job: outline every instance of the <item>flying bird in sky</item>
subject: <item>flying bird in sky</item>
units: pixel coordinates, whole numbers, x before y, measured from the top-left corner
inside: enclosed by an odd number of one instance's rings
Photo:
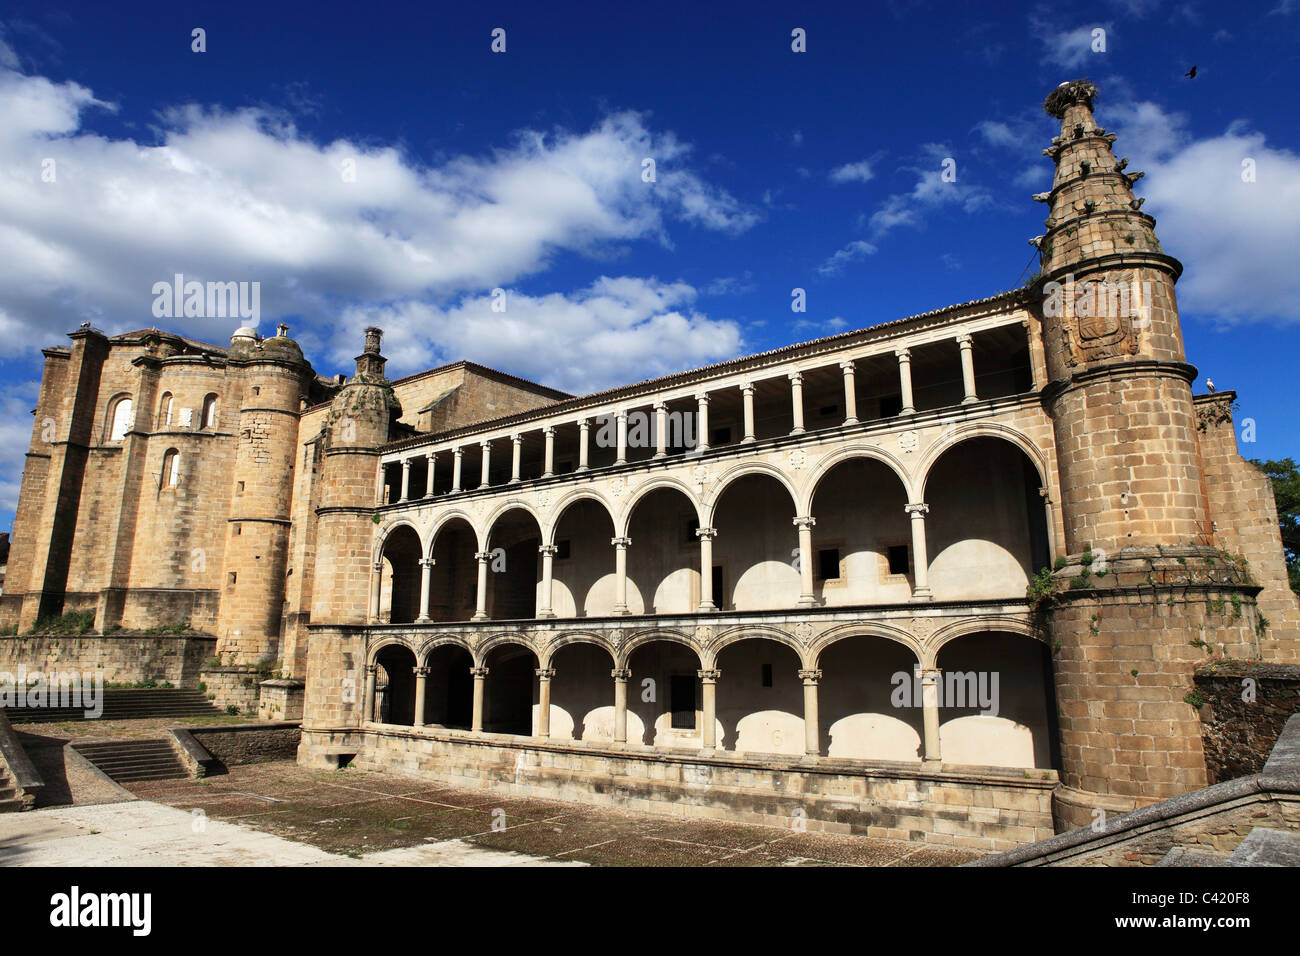
[[[1194,78],[1197,73],[1197,68],[1195,65],[1184,75],[1189,78]]]

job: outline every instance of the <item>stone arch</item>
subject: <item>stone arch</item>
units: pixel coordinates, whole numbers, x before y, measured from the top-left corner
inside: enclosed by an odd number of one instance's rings
[[[700,652],[702,668],[707,669],[714,666],[720,654],[725,648],[745,640],[767,640],[787,646],[799,657],[801,667],[808,668],[813,666],[806,655],[806,648],[796,637],[781,629],[770,625],[746,624],[728,628],[716,635],[704,645]]]
[[[740,479],[750,475],[765,475],[776,479],[789,493],[792,504],[796,510],[800,507],[800,494],[798,489],[785,472],[776,466],[761,460],[737,463],[716,478],[712,492],[703,499],[702,518],[702,526],[713,526],[718,503],[729,485]]]
[[[609,654],[612,668],[616,660],[616,648],[607,638],[595,633],[578,631],[576,632],[566,632],[541,648],[539,652],[539,666],[544,668],[551,666],[552,659],[562,649],[578,644],[585,644],[598,647],[605,651]]]
[[[645,481],[629,494],[628,499],[621,512],[613,517],[617,536],[627,536],[631,517],[637,505],[647,496],[657,490],[669,488],[679,491],[688,499],[695,509],[702,526],[704,521],[700,497],[685,482],[670,476],[658,476]]]
[[[699,656],[701,652],[693,637],[674,630],[654,628],[638,632],[617,648],[615,659],[615,667],[621,668],[626,667],[633,652],[642,646],[659,641],[681,644],[694,652]]]
[[[956,639],[973,634],[994,631],[1020,635],[1051,645],[1049,633],[1024,618],[1002,615],[964,618],[941,627],[926,639],[923,644],[922,668],[933,668],[943,646]]]
[[[121,392],[112,396],[106,405],[106,411],[103,429],[103,441],[122,441],[132,426],[134,415],[134,404],[132,395],[128,392]]]
[[[824,651],[832,645],[848,638],[863,637],[881,638],[901,644],[912,652],[919,664],[923,658],[923,644],[915,636],[903,629],[879,622],[872,623],[852,622],[830,628],[817,637],[807,649],[803,659],[811,662],[811,666],[816,667]]]
[[[423,658],[423,649],[418,651],[407,639],[404,635],[387,635],[370,646],[367,652],[367,666],[375,665],[379,654],[383,649],[392,646],[399,646],[411,651],[418,661]]]
[[[977,422],[957,426],[952,432],[940,437],[925,453],[917,465],[915,491],[918,496],[912,501],[924,501],[928,481],[934,466],[945,453],[962,442],[979,437],[999,438],[1013,444],[1026,454],[1036,469],[1043,487],[1048,488],[1050,495],[1055,496],[1046,455],[1028,436],[1013,427],[997,422]]]
[[[523,647],[531,652],[540,660],[541,654],[527,635],[521,632],[501,632],[485,639],[472,650],[476,666],[484,666],[487,659],[493,650],[503,646],[513,644]]]
[[[545,516],[547,521],[541,525],[543,533],[543,543],[550,545],[555,545],[555,534],[558,529],[559,521],[570,506],[582,500],[590,500],[601,506],[609,517],[610,521],[616,532],[619,524],[615,514],[615,510],[608,500],[594,489],[584,488],[571,490],[550,506]]]
[[[405,641],[387,643],[375,651],[373,660],[377,669],[375,680],[375,706],[379,722],[384,723],[411,726],[415,719],[415,653]],[[379,670],[383,671],[384,679],[381,683]]]
[[[512,510],[521,510],[532,516],[540,531],[544,534],[545,530],[541,517],[533,506],[521,498],[512,496],[498,504],[483,522],[482,536],[484,545],[490,542],[493,529],[499,519]]]
[[[421,569],[419,563],[424,552],[424,547],[419,530],[412,522],[399,519],[386,529],[378,542],[374,560],[381,576],[378,611],[379,620],[384,620],[384,610],[387,606],[387,622],[392,624],[411,623],[419,618],[423,610],[419,605],[421,590]]]
[[[469,525],[475,536],[477,549],[481,551],[486,547],[487,536],[476,521],[475,517],[465,510],[458,508],[454,508],[440,514],[434,521],[429,531],[428,544],[426,556],[432,556],[438,535],[446,525],[457,519],[461,519]]]
[[[837,466],[852,459],[863,458],[878,461],[890,469],[898,478],[901,483],[909,501],[915,501],[912,476],[902,462],[880,447],[858,443],[845,446],[826,454],[809,470],[801,498],[797,502],[798,514],[803,515],[812,514],[812,505],[821,481]]]
[[[372,564],[378,563],[382,559],[385,546],[390,536],[399,528],[406,527],[412,530],[420,541],[421,555],[426,557],[429,552],[429,541],[415,522],[405,517],[393,518],[381,525],[376,532],[372,557]]]
[[[471,643],[463,637],[458,635],[443,635],[422,641],[416,650],[417,661],[423,666],[428,665],[430,655],[440,647],[453,646],[464,650],[473,657],[474,653]]]

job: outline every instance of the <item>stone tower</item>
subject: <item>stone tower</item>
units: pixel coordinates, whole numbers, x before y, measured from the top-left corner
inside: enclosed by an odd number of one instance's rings
[[[380,447],[389,440],[391,423],[400,415],[401,408],[385,375],[386,360],[380,352],[382,329],[366,328],[364,352],[356,358],[356,373],[335,396],[327,423],[320,500],[317,512],[317,541],[321,543],[317,557],[311,621],[343,625],[367,623],[371,588],[373,522]]]
[[[1084,79],[1062,84],[1045,99],[1045,111],[1060,121],[1060,134],[1045,151],[1057,164],[1052,191],[1033,197],[1050,205],[1046,235],[1037,238],[1043,267],[1030,300],[1042,321],[1051,381],[1043,396],[1054,422],[1068,563],[1054,574],[1060,606],[1051,612],[1064,782],[1057,801],[1058,825],[1077,826],[1093,822],[1095,810],[1123,811],[1206,785],[1198,711],[1183,699],[1193,690],[1192,669],[1209,654],[1256,659],[1259,645],[1255,586],[1242,562],[1218,548],[1209,519],[1198,451],[1198,421],[1191,388],[1197,370],[1186,364],[1174,288],[1182,265],[1164,252],[1131,187],[1138,178],[1110,149],[1115,136],[1098,127],[1091,109],[1098,88]]]
[[[276,336],[259,342],[253,329],[241,328],[232,336],[229,365],[243,372],[237,427],[238,441],[233,472],[218,624],[218,655],[233,656],[235,664],[252,665],[276,654],[284,594],[299,413],[313,374],[298,345],[287,336],[287,326],[281,325]]]

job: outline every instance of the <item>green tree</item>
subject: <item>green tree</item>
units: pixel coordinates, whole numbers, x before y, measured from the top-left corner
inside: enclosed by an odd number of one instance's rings
[[[1300,594],[1300,469],[1291,458],[1274,461],[1251,460],[1253,464],[1265,473],[1272,480],[1283,545],[1291,587]]]

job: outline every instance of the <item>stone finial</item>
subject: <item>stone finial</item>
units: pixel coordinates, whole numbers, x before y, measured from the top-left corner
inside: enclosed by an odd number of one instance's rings
[[[281,322],[277,326],[277,337],[288,337],[289,327],[286,323]]]
[[[380,354],[380,345],[383,334],[383,330],[377,327],[369,327],[365,329],[365,343],[364,352],[375,354]]]
[[[1091,111],[1093,99],[1098,95],[1099,91],[1095,85],[1086,79],[1078,79],[1062,83],[1045,98],[1044,111],[1058,119],[1062,119],[1068,107],[1077,103],[1082,103]]]

